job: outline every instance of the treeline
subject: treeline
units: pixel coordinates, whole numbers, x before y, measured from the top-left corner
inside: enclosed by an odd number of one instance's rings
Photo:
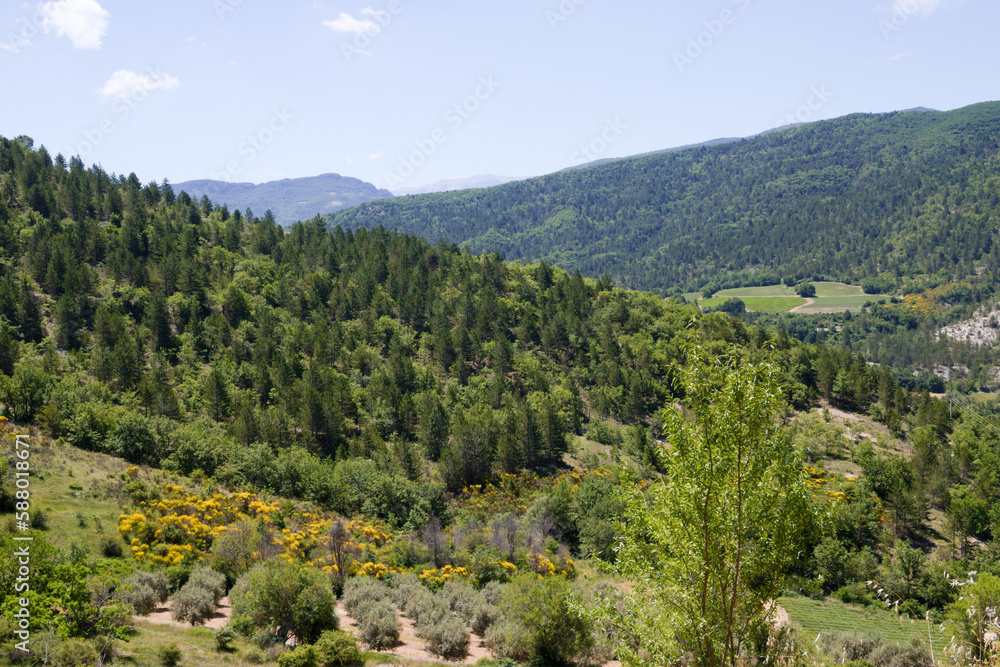
[[[348,228],[379,226],[467,245],[472,252],[497,251],[511,259],[547,262],[594,277],[607,273],[616,285],[668,294],[702,289],[777,284],[785,279],[832,279],[855,284],[867,279],[872,289],[896,288],[921,275],[961,279],[977,276],[983,283],[996,284],[998,205],[997,148],[1000,143],[1000,103],[984,103],[949,112],[911,111],[876,115],[861,114],[784,129],[746,140],[624,160],[483,189],[405,197],[366,204],[330,215],[333,222]]]
[[[365,512],[398,526],[444,516],[443,493],[526,469],[544,471],[560,467],[575,435],[586,433],[608,445],[627,443],[637,458],[651,465],[652,414],[673,398],[672,379],[686,339],[699,336],[715,349],[744,346],[748,355],[773,354],[783,368],[782,387],[791,406],[803,407],[823,395],[860,410],[877,401],[881,418],[897,429],[927,423],[914,397],[901,389],[892,376],[857,357],[810,344],[721,314],[701,315],[694,306],[622,289],[541,263],[529,266],[504,262],[497,254],[472,255],[453,244],[428,242],[384,230],[330,231],[320,218],[282,229],[271,220],[174,193],[168,182],[141,185],[135,174],[123,178],[33,149],[29,139],[0,140],[1,289],[6,296],[0,321],[0,400],[6,415],[80,447],[223,482],[313,500],[346,514]]]

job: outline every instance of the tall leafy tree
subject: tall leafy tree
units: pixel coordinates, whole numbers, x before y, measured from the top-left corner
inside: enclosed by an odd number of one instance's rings
[[[617,649],[625,665],[673,665],[689,652],[702,667],[734,667],[753,634],[767,624],[768,603],[779,589],[783,574],[801,553],[801,535],[813,521],[808,494],[797,457],[777,431],[776,416],[782,402],[778,382],[778,369],[773,363],[748,363],[734,352],[715,358],[699,347],[688,350],[688,365],[679,375],[677,389],[684,396],[683,411],[669,407],[661,412],[667,446],[663,452],[670,481],[655,484],[645,493],[628,491],[618,563],[620,572],[637,584],[616,610],[612,604],[602,608],[605,620],[618,627],[623,638]]]

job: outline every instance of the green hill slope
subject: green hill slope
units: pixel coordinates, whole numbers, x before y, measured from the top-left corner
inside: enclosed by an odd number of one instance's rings
[[[407,197],[367,204],[335,213],[330,219],[347,229],[379,226],[467,245],[473,251],[497,251],[514,260],[543,260],[596,277],[606,272],[619,285],[667,293],[676,288],[699,289],[709,283],[722,287],[776,283],[785,276],[828,278],[854,283],[888,273],[895,278],[941,272],[952,279],[995,272],[998,258],[1000,103],[988,102],[949,112],[913,111],[875,115],[861,114],[784,129],[744,141],[616,161],[586,169],[567,171],[488,189]]]

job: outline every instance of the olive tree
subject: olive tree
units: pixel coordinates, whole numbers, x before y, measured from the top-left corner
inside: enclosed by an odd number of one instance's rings
[[[304,643],[313,643],[324,631],[338,628],[335,612],[335,600],[330,579],[325,573],[313,567],[274,558],[257,565],[240,577],[230,594],[232,604],[233,626],[241,630],[276,628],[276,635],[283,641],[291,634]]]
[[[618,640],[617,653],[625,665],[673,665],[687,653],[702,667],[734,667],[756,632],[767,629],[769,602],[778,593],[784,572],[801,556],[803,532],[814,520],[800,460],[777,429],[776,420],[782,405],[778,366],[767,362],[751,363],[734,350],[719,356],[693,346],[688,349],[688,364],[679,371],[673,392],[682,398],[680,405],[667,407],[661,413],[666,443],[660,451],[668,477],[642,491],[637,485],[621,492],[627,509],[619,527],[618,569],[636,585],[632,591],[621,598],[608,597],[595,615],[612,627]]]

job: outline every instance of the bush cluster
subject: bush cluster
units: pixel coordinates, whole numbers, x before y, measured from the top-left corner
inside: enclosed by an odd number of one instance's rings
[[[359,619],[359,613],[365,608],[377,603],[391,598],[391,593],[387,585],[377,579],[369,577],[357,576],[350,579],[345,583],[342,600],[347,611],[354,619]]]
[[[207,566],[199,566],[192,571],[187,581],[173,597],[172,602],[171,615],[174,620],[186,622],[192,625],[201,625],[214,616],[219,601],[225,594],[225,576],[213,570]]]
[[[391,649],[399,643],[400,625],[396,617],[396,609],[386,600],[380,600],[370,605],[360,608],[353,617],[358,621],[362,641],[368,649],[378,651]]]
[[[886,643],[882,636],[856,631],[849,631],[821,636],[820,647],[835,659],[838,664],[867,664],[873,667],[933,667],[931,656],[924,646],[916,639],[911,646],[903,646],[893,643]]]
[[[362,661],[362,654],[356,640],[345,632],[338,630],[330,630],[323,633],[315,645],[318,662],[325,667],[337,667]]]

